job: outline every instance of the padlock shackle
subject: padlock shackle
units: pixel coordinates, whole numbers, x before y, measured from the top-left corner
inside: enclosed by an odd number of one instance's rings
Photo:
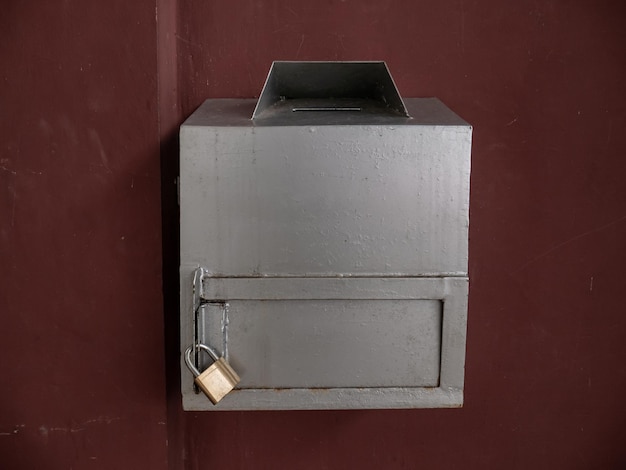
[[[194,376],[195,377],[199,377],[200,373],[196,366],[193,363],[191,356],[194,348],[192,344],[185,352],[184,359],[187,366]],[[216,351],[212,348],[202,343],[199,343],[195,345],[197,349],[203,350],[209,354],[214,361],[220,360]]]
[[[214,361],[218,361],[220,356],[219,356],[216,350],[209,346],[202,343],[197,343],[196,348],[203,350],[209,354]]]

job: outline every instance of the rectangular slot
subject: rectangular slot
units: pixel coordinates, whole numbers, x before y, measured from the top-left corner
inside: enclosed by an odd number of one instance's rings
[[[357,111],[357,112],[361,111],[361,107],[295,107],[291,109],[293,112],[312,111]]]

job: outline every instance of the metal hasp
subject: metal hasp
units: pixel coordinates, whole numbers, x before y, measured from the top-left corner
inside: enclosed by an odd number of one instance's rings
[[[459,407],[463,401],[468,285],[469,182],[472,127],[434,98],[401,99],[383,62],[321,63],[274,62],[258,104],[252,99],[209,99],[182,125],[180,139],[181,345],[205,343],[218,346],[242,379],[237,387],[215,406],[193,390],[193,374],[182,366],[183,408],[189,410],[400,408]]]

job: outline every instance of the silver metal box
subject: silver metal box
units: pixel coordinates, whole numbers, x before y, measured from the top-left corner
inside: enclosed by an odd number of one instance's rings
[[[384,63],[274,63],[260,100],[209,99],[181,126],[180,198],[181,262],[181,346],[183,350],[197,341],[206,342],[224,354],[241,377],[239,386],[216,406],[194,391],[192,374],[182,365],[183,407],[188,410],[382,408],[451,407],[463,405],[463,394],[468,281],[467,272],[471,127],[436,99],[400,99]]]

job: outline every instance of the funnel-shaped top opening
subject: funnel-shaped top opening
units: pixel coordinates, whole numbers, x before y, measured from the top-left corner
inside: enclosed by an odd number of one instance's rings
[[[387,67],[384,62],[290,62],[276,61],[272,65],[251,119],[260,119],[284,112],[339,112],[381,114],[408,117],[408,114]]]

